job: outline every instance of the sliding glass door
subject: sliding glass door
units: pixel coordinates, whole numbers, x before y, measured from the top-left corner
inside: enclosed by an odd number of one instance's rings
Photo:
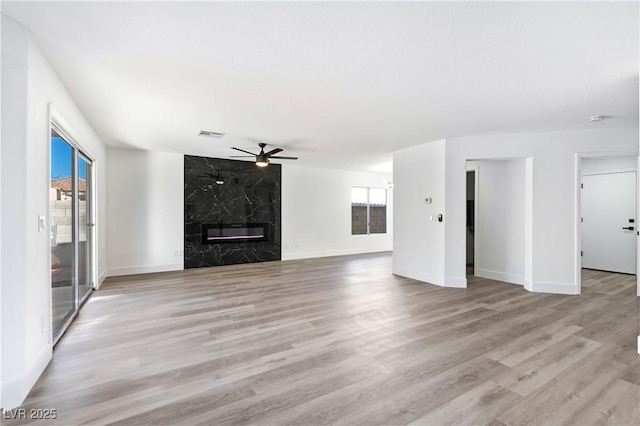
[[[73,171],[74,155],[74,148],[52,129],[51,142],[51,170],[50,193],[51,264],[52,308],[53,332],[54,338],[75,311],[75,293],[74,282],[76,265],[75,256],[73,224],[74,220],[74,190],[73,185],[75,180]]]
[[[79,153],[77,157],[78,175],[78,202],[79,206],[78,213],[79,217],[78,224],[79,231],[78,240],[78,297],[81,302],[93,287],[92,250],[92,236],[93,224],[91,221],[92,213],[91,198],[91,169],[92,165],[91,161]]]
[[[93,287],[93,256],[92,190],[92,163],[88,156],[84,155],[60,129],[52,124],[51,137],[50,215],[52,322],[53,341],[56,342],[79,309],[82,302]]]

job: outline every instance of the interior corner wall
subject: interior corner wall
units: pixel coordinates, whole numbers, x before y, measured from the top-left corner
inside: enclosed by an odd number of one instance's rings
[[[49,208],[49,160],[50,126],[49,107],[53,108],[64,122],[65,131],[79,143],[96,161],[97,185],[97,262],[99,275],[104,267],[105,227],[104,146],[24,27],[2,14],[2,153],[1,157],[2,187],[2,256],[1,260],[2,288],[1,310],[2,388],[0,407],[10,409],[22,403],[27,394],[50,360],[52,352],[51,337],[51,301],[50,251],[49,231],[38,231],[38,215],[47,215]]]
[[[464,286],[467,282],[445,282],[445,225],[447,221],[446,214],[442,223],[437,220],[438,215],[445,213],[445,140],[440,140],[396,151],[393,155],[394,209],[394,238],[393,273],[399,275],[442,286]],[[462,169],[466,184],[466,171],[464,163]],[[463,223],[463,236],[465,223]],[[464,263],[464,250],[462,254]],[[426,202],[427,197],[431,202]]]
[[[520,159],[506,160],[478,161],[473,163],[477,166],[478,192],[477,208],[478,214],[475,221],[475,235],[477,251],[475,257],[477,262],[474,266],[476,276],[491,279],[524,285],[525,265],[525,159]]]
[[[305,167],[288,164],[282,164],[282,260],[389,251],[393,249],[393,237],[394,233],[393,220],[394,189],[388,190],[387,215],[387,233],[371,235],[351,235],[351,187],[369,187],[384,188],[384,180],[390,180],[392,175],[384,173],[373,173]]]
[[[106,175],[108,204],[107,211],[107,225],[110,232],[107,247],[107,276],[113,276],[179,270],[183,270],[184,226],[184,156],[179,154],[116,148],[107,148],[107,171]]]
[[[530,185],[532,189],[531,200],[531,225],[532,233],[531,250],[531,291],[567,294],[579,294],[579,289],[576,265],[579,260],[576,248],[576,203],[577,197],[576,154],[581,153],[628,153],[638,155],[638,129],[600,129],[593,130],[466,137],[447,139],[446,154],[446,275],[456,277],[465,275],[466,171],[466,160],[527,158],[532,168]]]

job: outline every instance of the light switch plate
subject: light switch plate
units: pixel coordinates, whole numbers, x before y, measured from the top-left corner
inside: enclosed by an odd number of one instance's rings
[[[39,215],[38,218],[38,231],[41,232],[45,232],[46,228],[45,215]]]

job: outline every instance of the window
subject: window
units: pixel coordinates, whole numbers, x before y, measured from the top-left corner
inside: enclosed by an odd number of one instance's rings
[[[352,235],[382,234],[386,233],[387,223],[387,194],[386,189],[380,188],[372,188],[354,187],[352,190],[352,199],[351,203],[352,209]]]

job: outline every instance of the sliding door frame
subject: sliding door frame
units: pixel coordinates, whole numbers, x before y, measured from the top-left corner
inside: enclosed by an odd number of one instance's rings
[[[53,320],[53,300],[51,276],[49,272],[49,302],[52,344],[55,346],[78,314],[79,310],[96,287],[97,272],[95,267],[97,254],[95,225],[96,221],[95,194],[95,158],[76,141],[65,129],[64,120],[58,119],[53,109],[50,107],[48,137],[49,165],[48,177],[50,186],[51,176],[51,161],[52,157],[51,146],[51,136],[52,130],[59,134],[72,149],[72,194],[73,204],[72,227],[73,257],[72,282],[74,297],[74,310],[55,335]],[[86,209],[87,231],[86,241],[90,246],[90,257],[86,259],[88,272],[87,274],[89,290],[83,295],[79,295],[79,238],[80,234],[79,213],[80,204],[78,182],[79,177],[78,164],[78,156],[82,156],[89,165],[89,172],[86,177],[86,197],[88,208]],[[47,227],[51,236],[51,203],[47,202]],[[49,259],[49,270],[51,270],[51,253]]]

